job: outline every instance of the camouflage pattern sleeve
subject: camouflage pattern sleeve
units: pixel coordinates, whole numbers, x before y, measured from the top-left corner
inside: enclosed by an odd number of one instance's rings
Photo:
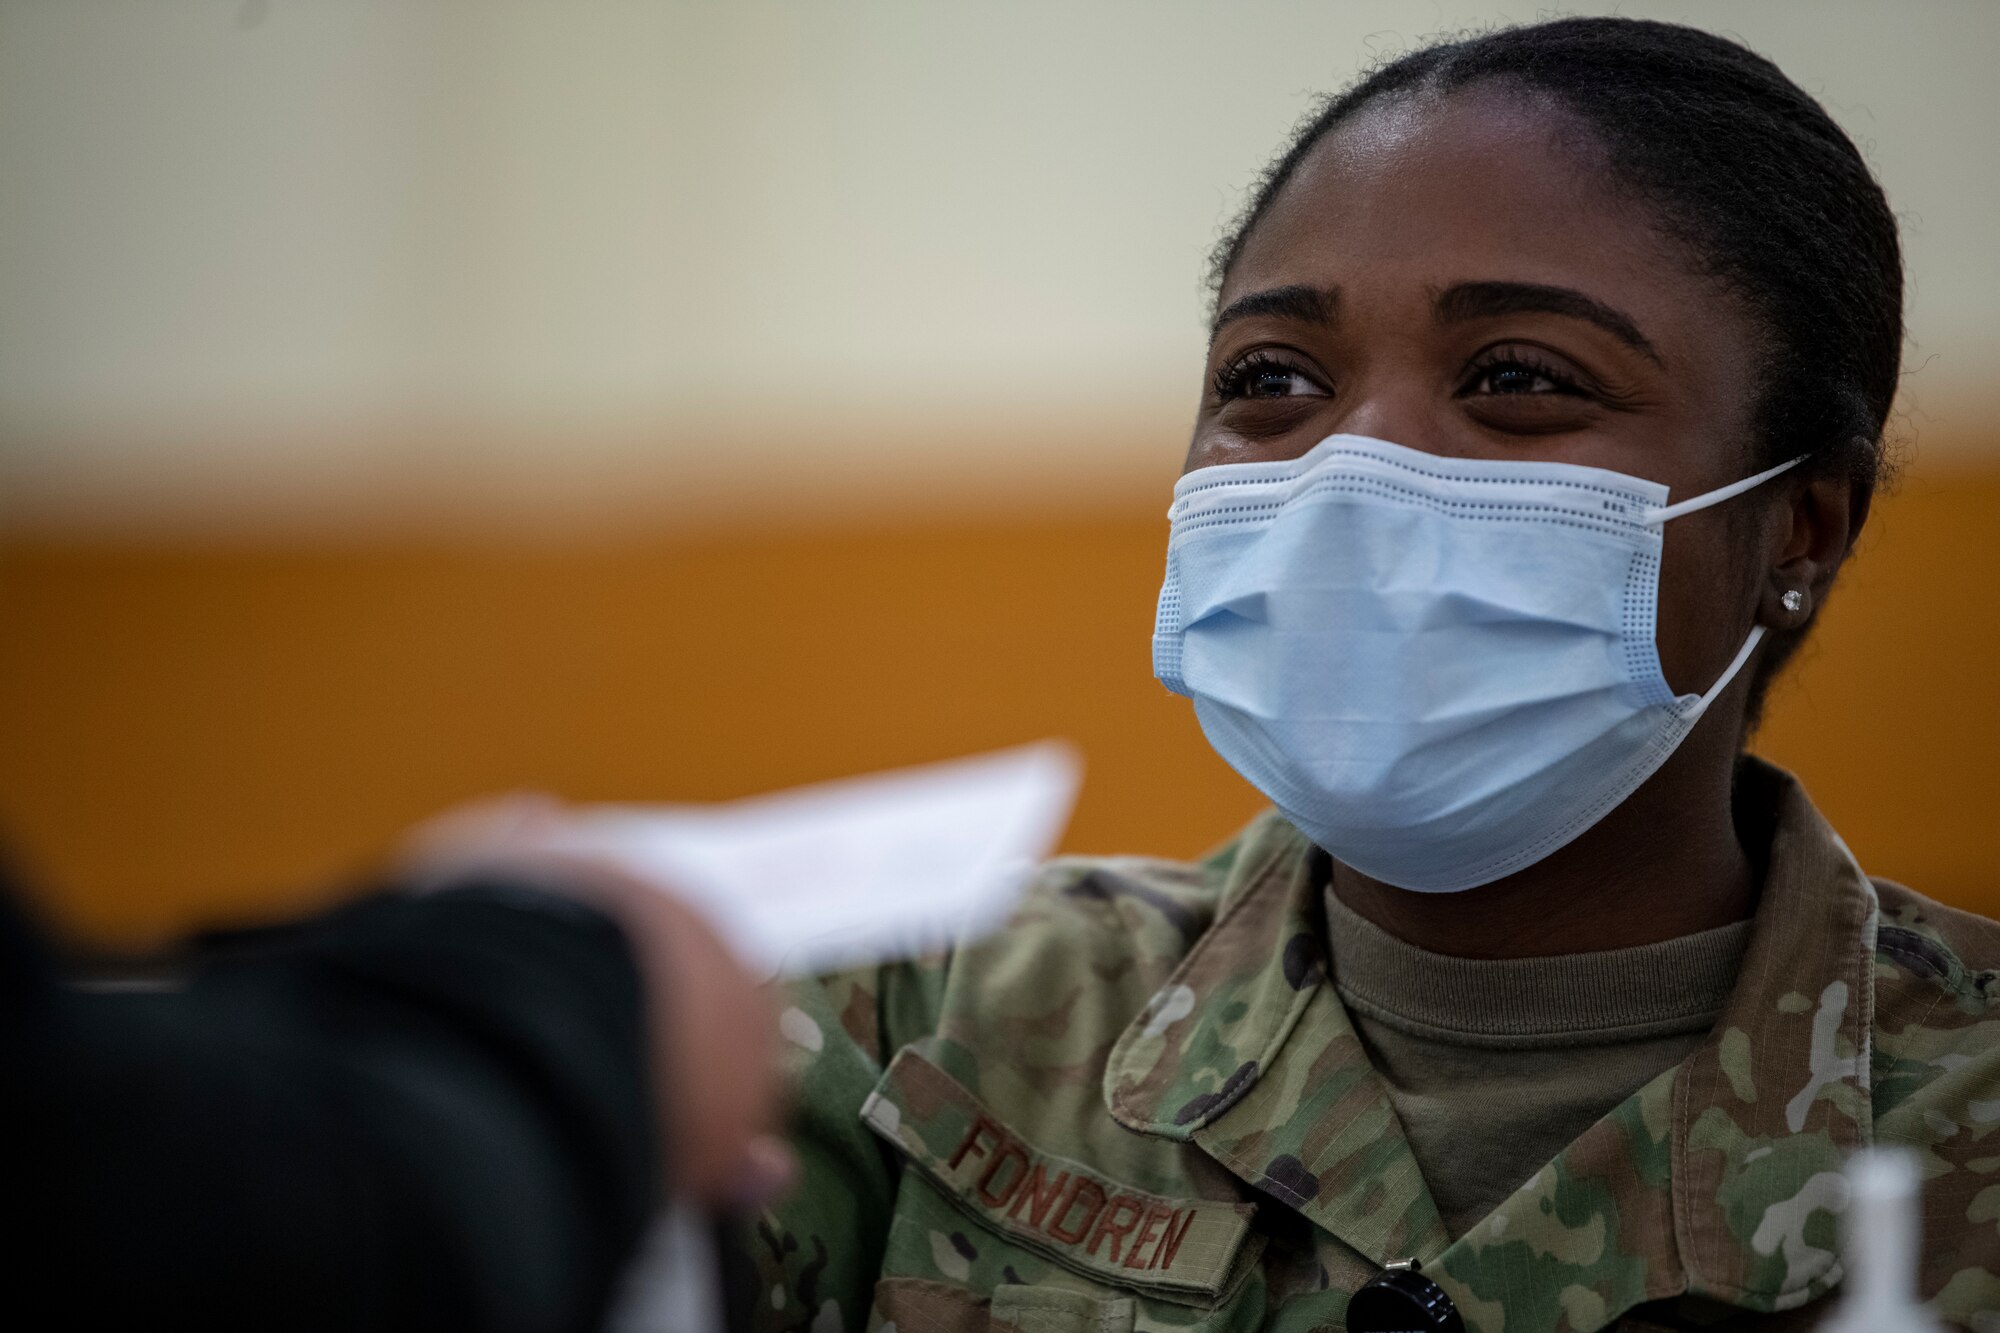
[[[1918,1155],[1924,1180],[1922,1256],[1923,1285],[1942,1317],[1980,1331],[2000,1330],[2000,1002],[2000,924],[1928,901],[1901,885],[1878,880],[1881,904],[1875,972],[1876,1014],[1871,1055],[1876,1142],[1904,1145]]]
[[[789,1140],[799,1160],[800,1176],[790,1195],[763,1213],[750,1240],[762,1284],[754,1309],[755,1327],[774,1333],[857,1333],[865,1326],[899,1186],[900,1164],[860,1119],[860,1109],[882,1076],[888,1056],[933,1027],[949,961],[943,956],[795,983],[786,994],[779,1020],[792,1076],[793,1114]]]

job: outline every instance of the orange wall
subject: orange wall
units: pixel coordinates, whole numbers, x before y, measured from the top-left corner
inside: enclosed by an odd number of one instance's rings
[[[736,533],[564,548],[418,544],[213,546],[14,539],[0,547],[0,823],[68,921],[103,942],[132,947],[197,921],[283,910],[320,897],[413,819],[483,791],[539,787],[581,799],[709,799],[1056,734],[1077,740],[1091,765],[1070,848],[1189,854],[1217,840],[1254,810],[1257,798],[1208,753],[1186,707],[1150,680],[1147,641],[1165,534],[1157,503],[1039,522],[999,519],[855,532]],[[1988,572],[2000,533],[2000,472],[1915,479],[1888,500],[1812,646],[1777,695],[1759,748],[1799,770],[1868,866],[1958,904],[2000,913],[1989,830],[2000,807],[2000,710],[1985,688],[2000,649]]]

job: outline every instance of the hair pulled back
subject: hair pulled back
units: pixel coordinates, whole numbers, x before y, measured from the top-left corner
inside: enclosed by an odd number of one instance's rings
[[[1615,182],[1651,208],[1665,232],[1748,305],[1765,329],[1752,465],[1761,468],[1806,453],[1810,470],[1848,474],[1864,506],[1883,470],[1883,434],[1899,380],[1903,327],[1903,271],[1896,219],[1859,150],[1822,107],[1769,61],[1736,42],[1683,25],[1595,16],[1513,27],[1426,47],[1384,65],[1316,108],[1261,179],[1246,209],[1210,257],[1210,282],[1218,291],[1253,231],[1303,161],[1323,137],[1381,98],[1443,96],[1479,83],[1509,85],[1546,97],[1595,132]],[[1776,635],[1760,671],[1756,697],[1802,635]]]

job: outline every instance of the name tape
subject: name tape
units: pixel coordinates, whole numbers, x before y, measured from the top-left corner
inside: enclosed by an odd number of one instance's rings
[[[862,1117],[876,1132],[902,1150],[940,1186],[1002,1230],[1087,1273],[1121,1285],[1218,1295],[1229,1284],[1255,1205],[1223,1200],[1168,1198],[1125,1185],[1036,1146],[1004,1124],[959,1083],[913,1049],[904,1048],[862,1108]]]

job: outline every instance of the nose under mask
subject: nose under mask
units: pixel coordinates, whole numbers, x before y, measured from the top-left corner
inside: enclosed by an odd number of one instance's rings
[[[1494,881],[1541,860],[1590,828],[1657,770],[1753,654],[1763,629],[1755,626],[1730,664],[1704,693],[1677,695],[1663,676],[1654,641],[1664,523],[1727,500],[1785,472],[1799,458],[1675,505],[1662,484],[1576,464],[1446,458],[1365,437],[1334,435],[1292,461],[1220,465],[1187,473],[1175,488],[1166,573],[1152,642],[1156,677],[1190,700],[1213,748],[1311,839],[1353,869],[1403,889],[1450,893]]]

